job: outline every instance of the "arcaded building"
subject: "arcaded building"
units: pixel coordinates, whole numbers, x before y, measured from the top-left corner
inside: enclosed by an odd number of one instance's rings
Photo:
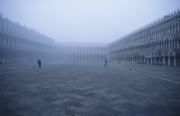
[[[58,43],[56,44],[57,50],[57,60],[60,61],[102,61],[106,60],[108,52],[107,45],[108,44],[96,43]]]
[[[25,26],[21,26],[19,23],[15,23],[6,19],[5,20],[2,16],[2,14],[0,14],[0,60],[3,61],[3,60],[7,61],[14,60],[16,61],[31,60],[29,61],[34,60],[40,59],[47,60],[54,60],[55,58],[55,53],[54,40],[31,29],[26,28]]]
[[[172,13],[165,16],[141,28],[117,40],[109,44],[109,52],[108,59],[112,61],[118,61],[135,62],[149,64],[155,64],[170,65],[175,66],[180,65],[180,11],[178,10]]]

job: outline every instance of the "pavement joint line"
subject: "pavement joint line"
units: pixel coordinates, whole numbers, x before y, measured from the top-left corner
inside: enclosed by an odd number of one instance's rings
[[[148,72],[148,73],[157,75],[167,77],[176,77],[178,76],[173,76],[163,75],[159,73],[154,73]]]
[[[180,79],[180,78],[167,78],[170,79]]]
[[[147,74],[134,71],[132,71],[125,69],[119,68],[122,70],[124,70],[129,71],[134,73],[141,74],[151,77],[163,80],[174,83],[179,84],[180,84],[179,82],[173,81],[168,79],[162,78],[155,76]]]
[[[27,70],[34,69],[36,67],[32,67],[30,68],[24,69],[12,71],[0,73],[0,76],[2,74],[6,74],[15,72]],[[51,66],[53,65],[49,65],[47,66],[42,66],[45,67]]]
[[[0,75],[3,74],[5,74],[15,72],[26,70],[33,69],[31,68],[27,68],[29,69],[24,69],[12,71],[0,73]]]
[[[179,82],[173,81],[168,79],[162,78],[155,76],[143,73],[142,74],[147,76],[156,78],[168,81],[173,83],[180,84]],[[130,71],[132,72],[140,74],[141,73],[139,73],[135,71]]]
[[[168,79],[156,77],[156,76],[146,74],[142,74],[144,75],[156,78],[168,81],[173,83],[180,84],[179,82],[173,81]]]
[[[164,75],[157,73],[150,73],[153,74],[166,77],[172,77],[170,76]]]
[[[149,74],[153,74],[165,77],[171,77],[169,78],[174,77],[178,77],[176,76],[171,76],[165,75],[158,73],[154,73],[148,72]]]

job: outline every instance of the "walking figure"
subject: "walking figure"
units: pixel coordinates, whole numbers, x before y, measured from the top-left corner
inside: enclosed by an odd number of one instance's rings
[[[41,65],[41,60],[38,59],[37,63],[38,63],[40,69]]]
[[[105,60],[105,64],[104,67],[107,67],[107,60]]]

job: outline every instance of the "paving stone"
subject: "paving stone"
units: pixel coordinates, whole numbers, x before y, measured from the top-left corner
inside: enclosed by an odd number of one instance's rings
[[[142,113],[137,112],[139,113],[136,113],[132,116],[149,116],[151,115],[147,115]]]
[[[2,112],[4,111],[0,111],[0,116],[4,116],[6,115]]]
[[[14,115],[16,111],[12,109],[7,106],[3,106],[5,107],[1,107],[0,110],[2,115],[9,116],[13,116]]]
[[[120,112],[117,116],[132,116],[138,111],[134,111],[130,109],[126,109],[126,110]]]
[[[98,116],[98,114],[104,113],[102,110],[98,109],[95,109],[82,113],[82,115],[87,116]]]
[[[14,113],[17,115],[24,116],[41,116],[41,114],[33,110],[31,110],[31,109],[27,107],[28,108],[25,108],[21,109]]]
[[[31,109],[37,112],[42,113],[40,112],[44,112],[51,109],[45,106],[40,105],[42,104],[36,104],[36,105],[29,107]]]

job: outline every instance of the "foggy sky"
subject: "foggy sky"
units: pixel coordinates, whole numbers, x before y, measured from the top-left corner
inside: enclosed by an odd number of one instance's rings
[[[38,32],[47,36],[53,39],[57,42],[93,42],[108,43],[118,39],[123,36],[151,22],[180,8],[180,0],[0,0],[0,14],[1,12],[4,18],[8,17],[9,21],[18,22],[22,25],[30,29],[33,28]]]

